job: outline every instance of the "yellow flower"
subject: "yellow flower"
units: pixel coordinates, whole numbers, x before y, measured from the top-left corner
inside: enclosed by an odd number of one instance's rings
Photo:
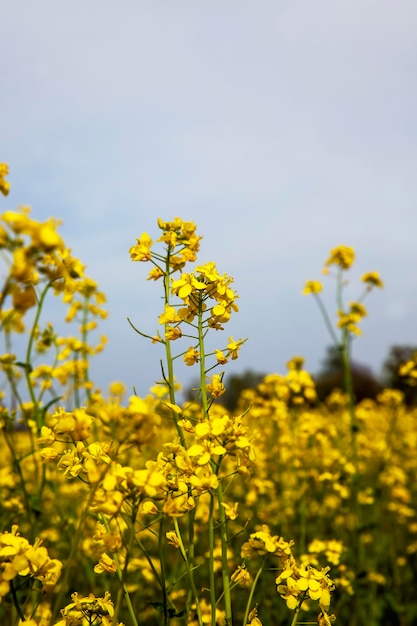
[[[214,353],[217,360],[218,364],[225,364],[228,362],[228,358],[225,356],[223,352],[217,349],[215,349]]]
[[[225,509],[226,517],[229,519],[233,520],[237,519],[238,515],[238,509],[239,503],[235,502],[233,506],[231,506],[226,503],[222,502],[222,505]]]
[[[405,378],[408,385],[413,386],[411,387],[417,386],[417,353],[414,353],[412,359],[404,363],[399,367],[398,372],[399,376]]]
[[[176,309],[166,304],[165,306],[164,313],[163,313],[159,316],[158,321],[160,325],[176,323],[181,321],[181,319]]]
[[[111,395],[121,397],[125,393],[126,389],[125,385],[121,382],[119,381],[115,381],[109,384],[109,391]]]
[[[269,528],[267,525],[263,525],[261,530],[251,534],[249,540],[242,545],[241,552],[242,558],[253,558],[259,555],[264,555],[268,553],[277,555],[280,558],[290,557],[289,561],[293,558],[291,549],[293,542],[286,542],[283,538],[276,535],[272,536]]]
[[[58,249],[62,250],[65,248],[64,243],[60,235],[56,232],[56,228],[59,224],[58,220],[50,219],[46,222],[40,225],[40,226],[36,233],[36,236],[33,236],[33,244],[39,246],[43,248],[47,251]]]
[[[6,181],[4,177],[9,174],[8,164],[4,163],[0,163],[0,191],[3,195],[7,196],[9,192],[10,188],[10,184]]]
[[[231,581],[241,586],[249,586],[252,582],[252,578],[250,574],[245,565],[241,565],[231,574]],[[254,620],[259,618],[254,617],[248,624],[255,624]]]
[[[366,283],[368,285],[368,289],[370,289],[374,286],[379,288],[383,288],[384,284],[380,277],[379,272],[369,272],[364,274],[361,278],[362,282]]]
[[[103,553],[100,559],[98,564],[95,565],[94,570],[97,573],[102,573],[106,571],[110,573],[114,573],[117,571],[117,567],[115,561],[105,553]]]
[[[93,418],[86,413],[84,408],[76,409],[72,412],[66,412],[64,409],[60,408],[52,417],[53,430],[55,434],[69,434],[75,440],[80,441],[84,439],[87,439],[90,433],[91,424],[93,423]]]
[[[276,578],[277,590],[281,597],[286,600],[288,608],[295,609],[303,600],[308,598],[317,601],[323,613],[327,612],[330,604],[330,593],[334,588],[334,583],[327,575],[329,567],[319,570],[304,564],[297,564],[294,558],[290,557],[287,561],[281,574]]]
[[[346,270],[350,268],[354,261],[355,257],[355,252],[354,248],[342,245],[332,249],[329,257],[325,264],[326,266],[333,265],[337,265]]]
[[[64,619],[56,623],[55,626],[79,626],[87,622],[90,624],[99,623],[103,626],[109,626],[113,623],[114,609],[113,603],[110,599],[110,592],[105,592],[104,598],[97,598],[92,594],[85,597],[80,597],[76,591],[71,596],[73,601],[64,608],[61,612]]]
[[[358,314],[350,313],[346,314],[341,311],[338,311],[339,320],[337,324],[339,328],[344,328],[349,332],[353,333],[359,336],[363,333],[357,325],[361,318]]]
[[[12,293],[12,298],[13,308],[20,313],[25,313],[27,310],[36,305],[37,301],[37,295],[33,285],[25,285],[22,289],[17,285],[14,286]]]
[[[151,249],[153,242],[148,233],[144,232],[141,237],[137,239],[137,243],[131,247],[129,251],[132,261],[141,261],[145,262],[150,260],[152,256]]]
[[[299,356],[294,356],[292,359],[287,362],[287,368],[290,370],[301,371],[305,360],[303,357]]]
[[[228,351],[227,353],[227,357],[229,357],[233,360],[237,360],[239,351],[246,339],[244,340],[240,339],[236,341],[233,340],[233,337],[230,337],[227,346]]]
[[[211,394],[213,398],[217,398],[221,396],[225,393],[226,389],[222,381],[222,376],[218,374],[214,374],[212,378],[208,378],[212,381],[207,386],[207,391]]]
[[[179,217],[175,217],[173,221],[169,222],[169,221],[165,222],[159,217],[157,221],[158,222],[158,226],[161,230],[166,231],[178,231],[181,229],[182,223],[182,219]]]
[[[38,438],[38,443],[48,444],[52,444],[55,442],[56,438],[54,433],[50,428],[46,426],[42,426],[41,429],[41,437]]]
[[[313,294],[317,294],[321,292],[323,288],[322,283],[318,281],[311,280],[307,280],[305,284],[303,292],[302,291],[303,295]]]
[[[173,341],[178,339],[182,336],[182,332],[180,327],[178,326],[176,327],[168,327],[165,333],[165,340],[168,341]]]
[[[362,303],[357,302],[353,302],[349,304],[350,310],[346,313],[339,310],[338,313],[339,319],[337,324],[339,328],[345,328],[349,332],[353,333],[357,335],[361,335],[362,333],[357,324],[361,319],[367,315],[366,309]]]
[[[191,366],[198,362],[200,356],[200,352],[193,347],[190,347],[184,355],[183,359],[187,366]]]
[[[150,500],[146,501],[142,504],[141,511],[143,515],[155,515],[159,513],[159,510],[155,503]]]
[[[367,311],[365,307],[362,303],[356,302],[352,302],[349,304],[350,308],[350,313],[356,315],[358,315],[360,319],[361,318],[367,316]]]
[[[179,539],[175,531],[167,531],[166,534],[166,538],[168,543],[176,548],[179,548],[181,544]]]
[[[147,280],[155,280],[155,281],[162,277],[164,274],[163,270],[159,267],[157,266],[150,270],[150,271],[148,275]]]
[[[172,282],[171,290],[173,295],[176,295],[183,300],[187,305],[190,294],[194,291],[201,291],[206,288],[206,284],[203,282],[198,280],[194,274],[189,274],[183,273],[179,279]]]

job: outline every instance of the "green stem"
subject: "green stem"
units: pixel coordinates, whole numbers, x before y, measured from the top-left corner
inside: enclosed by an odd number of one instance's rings
[[[118,615],[120,611],[121,604],[123,595],[123,590],[121,586],[120,586],[118,590],[116,601],[114,605],[114,613],[112,621],[112,626],[118,626]]]
[[[200,295],[198,306],[198,338],[200,358],[199,360],[200,368],[200,380],[201,402],[204,413],[204,418],[207,419],[208,417],[208,403],[206,381],[205,351],[205,342],[204,344],[205,332],[203,326],[203,300]]]
[[[61,602],[64,594],[67,590],[69,580],[71,572],[71,568],[77,552],[82,535],[83,527],[89,506],[92,500],[92,493],[90,496],[82,513],[79,519],[75,534],[71,544],[71,548],[64,572],[65,572],[59,587],[59,592],[56,598],[53,613],[53,617],[52,622],[55,619],[61,607]]]
[[[258,571],[253,581],[247,603],[244,617],[243,624],[242,626],[247,626],[250,609],[251,605],[252,605],[254,593],[259,579],[262,572],[266,559],[266,555],[261,566]]]
[[[298,621],[298,617],[301,609],[302,600],[301,602],[300,600],[294,612],[293,618],[290,626],[296,626]]]
[[[35,337],[35,332],[38,324],[44,301],[48,291],[52,284],[49,282],[42,291],[37,308],[30,335],[25,358],[25,369],[24,367],[26,381],[30,396],[34,409],[34,415],[38,434],[39,436],[42,424],[42,413],[39,409],[39,404],[37,401],[31,379],[30,380],[32,351]]]
[[[64,570],[64,575],[59,586],[59,592],[56,598],[51,621],[54,622],[55,619],[61,607],[62,598],[67,591],[68,583],[70,578],[71,570],[73,564],[79,548],[79,544],[82,538],[84,529],[84,525],[89,509],[94,497],[96,490],[100,483],[96,483],[91,489],[83,510],[79,517],[77,527],[71,545],[71,549]]]
[[[203,299],[200,295],[198,306],[198,336],[200,359],[200,382],[201,402],[205,419],[209,419],[209,407],[207,394],[206,377],[205,350],[205,333],[203,325]],[[209,584],[211,609],[211,625],[215,626],[216,622],[216,596],[214,566],[214,550],[215,546],[214,537],[214,494],[210,492],[210,503],[208,529],[209,539],[209,576],[210,580]],[[224,595],[226,607],[226,617],[227,623],[231,625],[231,618],[232,616],[230,598],[230,581],[227,569],[227,535],[225,542],[223,534],[221,543],[222,551],[222,561],[223,583],[227,578],[227,584],[224,588]],[[220,506],[220,514],[225,518],[225,511],[224,507]],[[224,570],[224,564],[226,564],[226,570]],[[218,489],[221,488],[219,483]]]
[[[173,364],[173,360],[170,341],[165,341],[166,360],[168,372],[168,382],[170,402],[176,405],[175,390],[175,380]],[[166,266],[164,276],[164,302],[168,307],[170,304],[170,248],[168,248],[166,260]],[[186,443],[183,431],[178,422],[178,417],[174,410],[172,414],[174,420],[177,432],[183,447],[186,448]],[[165,334],[170,324],[165,324]]]
[[[13,580],[11,580],[10,583],[10,589],[12,596],[14,605],[21,620],[24,621],[25,619],[24,614],[21,607],[17,597],[16,591],[13,584]]]
[[[223,505],[223,493],[220,481],[217,488],[217,494],[219,506],[220,528],[222,555],[222,574],[226,621],[227,626],[232,626],[232,614],[231,591],[230,581],[227,558],[227,545],[228,541],[227,532],[227,521],[225,509]]]
[[[352,478],[352,485],[353,507],[355,515],[355,535],[353,539],[355,549],[357,556],[357,565],[358,571],[362,571],[362,565],[364,560],[363,545],[360,535],[361,521],[361,513],[359,500],[360,482],[359,463],[358,456],[357,441],[358,425],[355,410],[355,402],[351,362],[351,336],[349,331],[346,327],[342,328],[340,351],[344,375],[345,390],[348,396],[348,407],[350,423],[350,432],[352,461],[354,468],[354,472]],[[343,283],[343,270],[339,268],[338,276],[337,297],[338,306],[342,312],[344,309],[342,297]]]
[[[161,588],[161,589],[165,589],[164,588],[165,583],[164,583],[155,566],[149,553],[144,545],[136,535],[135,541],[142,551],[154,575],[155,579]],[[159,536],[159,542],[161,539]]]
[[[116,574],[124,594],[129,613],[133,626],[138,626],[138,622],[136,616],[131,600],[129,592],[126,585],[125,578],[127,566],[127,562],[126,562],[124,570],[122,570],[118,556],[115,552],[112,555],[116,565]],[[107,518],[104,514],[100,514],[101,520],[105,527],[107,532],[110,533],[110,529]],[[133,542],[134,537],[131,536],[131,545]],[[127,550],[127,558],[129,554],[129,550]],[[135,535],[133,533],[131,529],[131,534]],[[126,561],[128,560],[126,557]]]
[[[165,517],[163,514],[161,517],[159,530],[158,543],[159,550],[160,568],[160,581],[162,593],[162,599],[164,619],[164,626],[167,626],[169,620],[168,611],[167,601],[166,578],[166,572],[164,552],[164,541],[165,537],[164,528]]]
[[[28,519],[29,525],[33,532],[33,508],[31,502],[30,495],[26,488],[26,482],[22,470],[21,466],[20,461],[17,456],[15,450],[11,441],[7,430],[7,426],[3,427],[4,438],[11,455],[13,463],[18,475],[21,486],[23,498]],[[34,538],[32,535],[32,539]]]
[[[178,538],[181,554],[185,563],[190,585],[196,606],[197,615],[198,621],[199,626],[203,626],[203,623],[199,598],[197,590],[195,584],[193,573],[183,542],[177,518],[174,518],[174,526],[176,534]]]
[[[83,358],[83,380],[84,388],[88,401],[91,401],[91,391],[88,384],[90,379],[89,378],[89,366],[87,346],[88,333],[87,329],[89,309],[88,308],[88,302],[90,298],[86,297],[84,303],[83,310],[82,327],[82,336],[83,350],[82,354]]]
[[[210,496],[210,504],[208,525],[209,545],[209,580],[210,578],[209,587],[210,592],[211,614],[211,622],[212,626],[216,626],[216,595],[215,584],[214,561],[214,495],[211,491]]]
[[[314,296],[324,320],[326,327],[335,346],[335,347],[339,348],[339,344],[337,336],[334,330],[330,319],[322,300],[318,294],[314,292],[313,296]]]

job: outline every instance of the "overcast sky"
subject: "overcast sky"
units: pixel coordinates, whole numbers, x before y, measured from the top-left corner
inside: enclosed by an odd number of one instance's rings
[[[108,297],[109,319],[103,327],[110,343],[93,367],[96,381],[102,386],[119,378],[142,394],[159,378],[160,350],[133,333],[126,320],[127,315],[144,331],[154,335],[161,306],[159,284],[145,282],[148,265],[130,262],[128,250],[144,230],[156,235],[156,217],[195,220],[203,237],[199,262],[215,261],[220,271],[234,276],[241,310],[215,339],[220,348],[230,335],[249,338],[238,360],[225,370],[233,374],[248,369],[284,373],[286,361],[294,355],[305,355],[307,368],[316,371],[330,341],[313,299],[301,296],[305,279],[317,279],[331,248],[342,243],[356,248],[358,258],[352,274],[351,299],[360,293],[359,277],[366,271],[379,270],[387,287],[372,294],[367,302],[369,316],[362,325],[364,335],[354,343],[354,358],[378,372],[391,344],[417,343],[417,173],[416,73],[417,67],[417,4],[415,0],[221,0],[200,1],[84,0],[0,0],[0,50],[2,58],[0,160],[9,162],[12,191],[0,206],[3,211],[24,203],[32,206],[34,218],[62,217],[64,238]],[[332,280],[325,280],[332,316],[335,310]],[[195,376],[193,369],[181,368],[184,383]]]

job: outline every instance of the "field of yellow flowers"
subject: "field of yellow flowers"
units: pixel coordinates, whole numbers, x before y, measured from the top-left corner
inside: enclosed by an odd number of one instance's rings
[[[334,391],[323,404],[317,402],[313,378],[304,370],[301,356],[290,359],[287,374],[268,374],[257,388],[244,391],[233,415],[221,406],[227,361],[236,359],[245,341],[221,332],[238,309],[232,278],[219,272],[215,264],[196,265],[200,237],[193,222],[158,220],[156,240],[146,233],[140,234],[129,250],[131,261],[149,264],[148,280],[154,281],[164,302],[153,337],[130,325],[140,340],[163,344],[165,354],[160,381],[145,398],[127,394],[123,382],[114,382],[104,394],[90,378],[90,359],[105,346],[105,337],[96,340],[98,323],[106,316],[105,297],[61,238],[58,220],[36,221],[27,207],[0,215],[0,243],[3,264],[0,303],[1,338],[0,537],[0,624],[6,626],[248,626],[273,626],[305,624],[356,626],[411,626],[417,623],[417,411],[405,406],[401,392],[386,388],[375,401],[354,402],[350,364],[351,340],[366,312],[363,299],[383,282],[376,271],[362,275],[362,294],[355,303],[344,304],[343,285],[354,258],[354,249],[342,245],[332,250],[324,269],[336,279],[337,322],[334,328],[320,297],[322,282],[307,280],[304,292],[315,298],[345,368],[345,389]],[[175,370],[179,359],[199,371],[199,384],[193,401],[180,402]],[[48,318],[48,302],[55,297],[64,301],[70,335],[58,336]],[[401,366],[401,373],[411,386],[417,382],[417,357]],[[7,165],[0,163],[0,193],[8,195]],[[209,352],[207,335],[215,337],[218,347]]]

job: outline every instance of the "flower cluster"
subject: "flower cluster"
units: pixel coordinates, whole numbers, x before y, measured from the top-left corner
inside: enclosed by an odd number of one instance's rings
[[[304,402],[311,403],[316,400],[316,395],[315,384],[310,374],[303,369],[304,358],[300,357],[295,357],[287,363],[288,372],[285,378],[288,388],[290,394],[288,400],[289,404],[301,406]]]
[[[248,428],[244,425],[242,416],[231,416],[227,414],[203,421],[196,425],[195,431],[198,449],[204,451],[204,455],[208,453],[221,456],[228,455],[236,457],[238,466],[243,465],[247,465],[255,459],[253,440],[255,433],[248,437]]]
[[[357,324],[368,314],[362,302],[366,294],[371,291],[374,287],[383,288],[384,285],[378,272],[369,272],[362,275],[361,280],[366,286],[366,290],[358,301],[350,303],[347,309],[343,306],[342,299],[342,289],[344,285],[343,277],[343,273],[351,268],[355,260],[355,251],[352,247],[341,245],[331,250],[330,255],[325,264],[323,271],[324,275],[329,273],[329,266],[334,265],[340,269],[337,276],[338,284],[338,301],[339,307],[337,311],[337,327],[349,335],[361,335],[361,330]],[[317,301],[333,339],[337,343],[334,332],[330,327],[330,322],[319,294],[323,291],[323,286],[321,282],[312,280],[307,280],[303,290],[303,295],[313,294]]]
[[[106,401],[99,392],[93,392],[90,401],[91,408],[89,409],[98,419],[103,429],[103,433],[119,444],[134,445],[140,449],[154,437],[157,432],[161,422],[159,413],[161,409],[161,402],[153,395],[149,394],[144,398],[137,396],[130,396],[127,407],[121,404],[121,396],[117,391],[117,387],[113,387],[115,392]]]
[[[307,600],[313,600],[318,602],[323,615],[327,615],[330,605],[331,591],[334,591],[334,582],[328,577],[329,567],[319,570],[313,567],[303,564],[297,564],[294,558],[290,557],[287,561],[282,572],[276,579],[278,593],[284,598],[288,607],[293,610],[301,606]]]
[[[217,330],[222,329],[222,324],[229,321],[232,311],[238,311],[236,302],[237,294],[229,287],[233,279],[226,274],[220,275],[215,264],[212,262],[205,265],[198,266],[192,274],[182,273],[179,279],[173,281],[171,288],[173,295],[177,295],[183,302],[185,307],[178,310],[179,318],[191,323],[200,311],[207,311],[208,315],[203,323]],[[210,299],[216,303],[210,305]]]
[[[165,284],[165,303],[163,312],[159,316],[159,324],[165,327],[162,337],[159,332],[152,340],[165,343],[179,340],[184,334],[181,327],[183,323],[194,326],[197,316],[202,328],[223,329],[223,324],[229,321],[232,312],[238,310],[236,302],[238,296],[230,287],[233,280],[229,275],[219,273],[214,262],[198,266],[190,273],[183,272],[177,280],[170,277],[173,273],[182,270],[186,263],[195,261],[201,237],[196,234],[196,225],[192,222],[185,222],[176,217],[172,222],[165,222],[158,218],[158,226],[164,232],[157,241],[165,244],[167,253],[161,254],[153,250],[153,241],[147,233],[143,233],[136,243],[130,250],[131,260],[136,261],[151,261],[154,265],[147,278],[157,280],[164,276]],[[226,354],[220,350],[215,351],[218,363],[225,363],[229,358],[236,359],[243,340],[235,342],[230,338]],[[183,354],[183,360],[189,367],[199,362],[201,357],[199,346],[192,345]],[[176,296],[181,304],[172,304],[169,296]]]
[[[48,420],[49,426],[43,426],[41,429],[41,435],[38,439],[38,443],[46,443],[51,444],[59,437],[61,441],[81,441],[87,439],[90,435],[93,418],[87,413],[85,408],[74,409],[71,413],[62,408],[60,408]],[[68,435],[64,440],[62,437],[63,435]]]
[[[32,546],[27,539],[19,535],[18,526],[13,525],[11,532],[0,532],[0,601],[10,590],[12,582],[17,576],[35,578],[42,584],[42,588],[46,591],[52,590],[55,586],[61,574],[62,564],[58,559],[51,559],[46,548],[41,545],[41,541],[38,538]]]
[[[88,596],[81,596],[75,591],[71,596],[72,602],[66,606],[61,611],[62,619],[55,623],[54,626],[83,626],[86,624],[94,624],[97,626],[112,626],[114,623],[113,619],[114,613],[114,605],[109,592],[105,593],[104,597],[95,597],[92,593]],[[120,622],[118,626],[123,626]]]
[[[5,163],[0,163],[0,193],[1,193],[6,196],[8,195],[10,188],[10,184],[6,181],[5,176],[7,176],[9,172],[8,165]]]
[[[349,332],[357,335],[361,335],[361,330],[357,325],[361,320],[361,319],[367,315],[367,311],[363,304],[357,302],[353,302],[349,304],[349,308],[347,312],[340,310],[338,312],[338,316],[339,318],[337,324],[339,328],[345,329]]]
[[[361,280],[363,282],[367,285],[367,289],[370,290],[374,287],[383,288],[384,284],[380,277],[379,272],[373,271],[375,272],[369,272],[362,275]]]
[[[413,354],[412,358],[407,361],[400,366],[398,372],[399,376],[403,378],[411,388],[417,386],[417,352]]]
[[[173,221],[164,222],[162,219],[158,218],[158,225],[162,232],[162,236],[156,241],[165,243],[168,247],[169,265],[170,271],[172,272],[181,270],[187,262],[194,262],[199,248],[201,237],[196,234],[196,226],[193,221],[184,221],[177,216]],[[136,240],[136,244],[129,249],[132,261],[152,261],[155,266],[149,273],[148,279],[157,280],[164,275],[164,270],[160,267],[159,263],[163,260],[159,254],[152,251],[153,241],[146,231]]]
[[[263,524],[261,530],[255,532],[250,535],[249,540],[242,545],[241,552],[242,558],[254,558],[268,554],[276,556],[283,564],[287,559],[292,558],[292,547],[294,543],[293,541],[288,542],[277,535],[271,535],[269,525]]]
[[[349,269],[352,265],[355,259],[355,251],[352,247],[341,245],[332,249],[328,258],[325,264],[326,267],[333,265],[339,266],[341,269],[345,270]]]

